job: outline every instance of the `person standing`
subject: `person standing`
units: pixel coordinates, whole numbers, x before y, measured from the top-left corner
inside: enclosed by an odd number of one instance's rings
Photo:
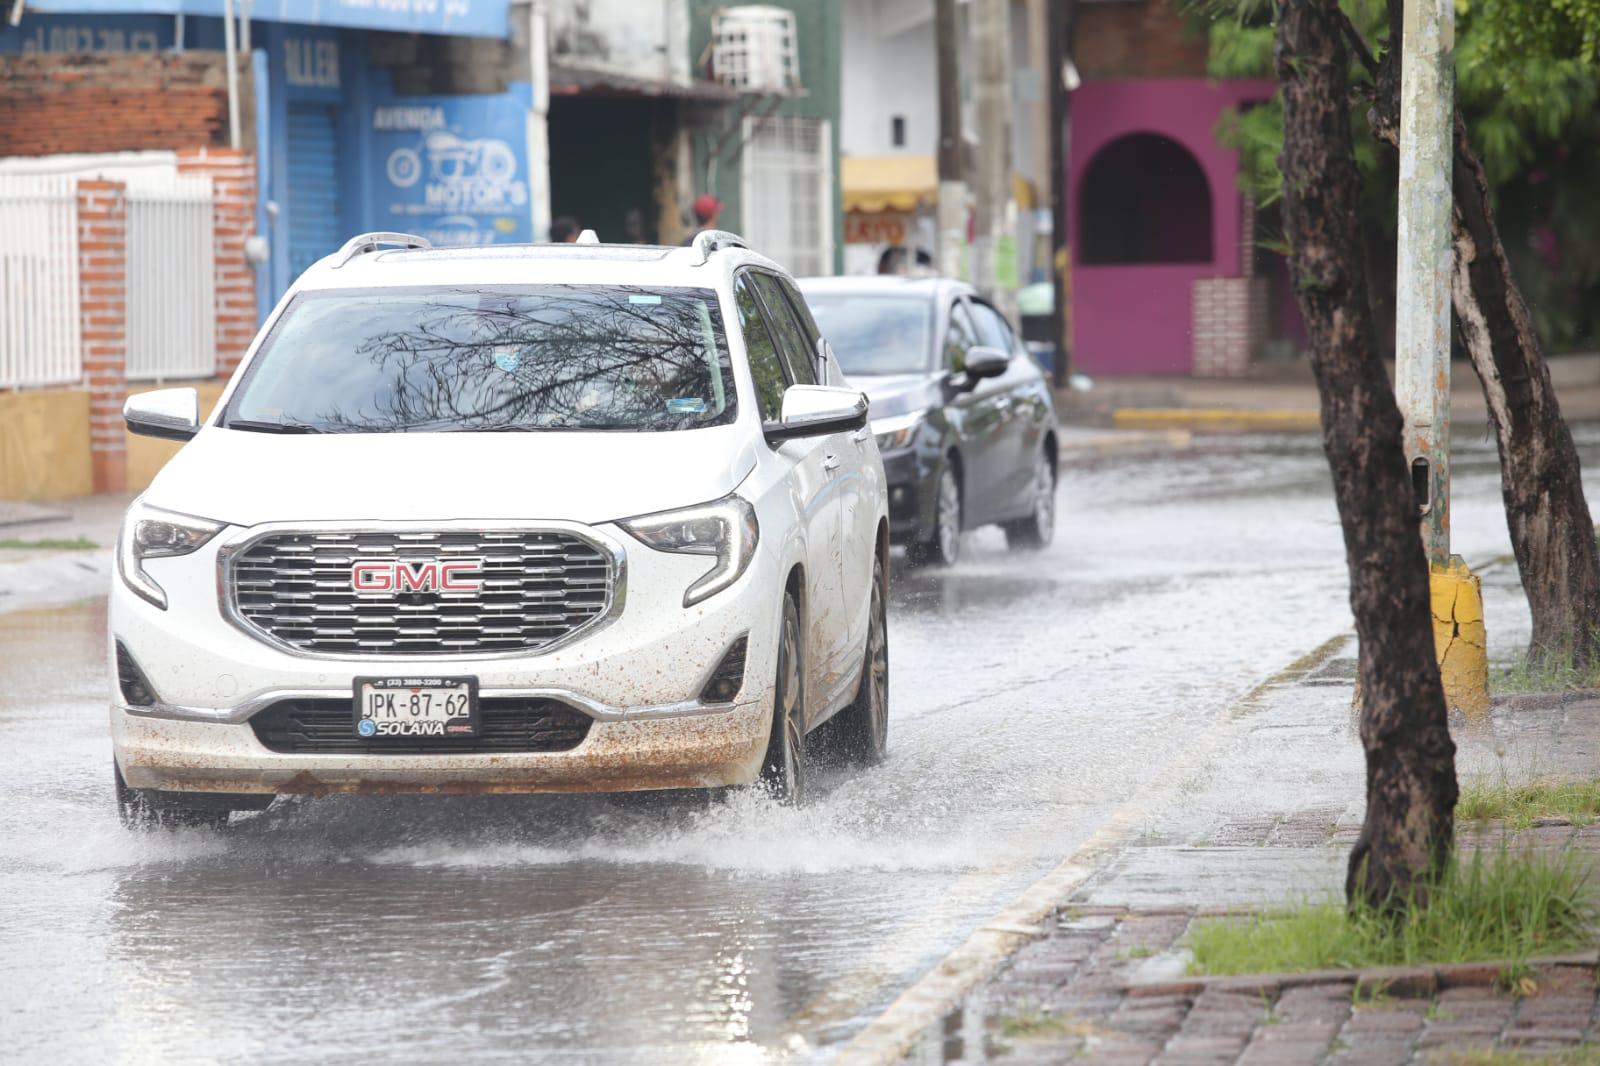
[[[696,237],[702,232],[718,228],[717,223],[724,205],[722,201],[713,195],[708,193],[699,196],[694,200],[691,209],[697,221],[697,226],[682,243],[686,246],[691,245]]]

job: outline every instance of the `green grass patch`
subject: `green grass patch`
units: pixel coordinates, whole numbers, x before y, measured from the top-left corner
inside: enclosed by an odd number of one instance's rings
[[[1600,1045],[1584,1044],[1574,1048],[1558,1051],[1542,1051],[1535,1053],[1523,1053],[1507,1050],[1483,1050],[1467,1052],[1441,1052],[1425,1060],[1443,1066],[1528,1066],[1534,1062],[1543,1066],[1600,1066]]]
[[[1502,820],[1512,829],[1527,828],[1542,818],[1560,818],[1583,826],[1600,819],[1600,781],[1534,782],[1515,785],[1502,781],[1494,784],[1469,784],[1462,788],[1456,808],[1456,817],[1462,821],[1479,822]]]
[[[1600,688],[1600,662],[1587,667],[1579,667],[1575,662],[1575,656],[1570,650],[1535,656],[1524,656],[1507,665],[1491,669],[1489,686],[1492,693],[1498,695],[1553,692],[1595,688]]]
[[[1474,852],[1471,859],[1456,863],[1434,894],[1430,907],[1414,911],[1397,925],[1372,914],[1349,915],[1342,903],[1310,904],[1245,920],[1215,919],[1198,922],[1188,938],[1195,958],[1189,970],[1199,976],[1495,960],[1518,961],[1541,955],[1573,951],[1592,944],[1596,910],[1584,895],[1586,872],[1569,858],[1553,859],[1502,850],[1492,853]]]
[[[0,549],[15,550],[91,550],[100,547],[97,543],[85,537],[80,536],[71,538],[42,538],[36,539],[0,538]]]
[[[1001,1015],[993,1022],[995,1029],[1002,1038],[1015,1042],[1042,1041],[1072,1037],[1086,1038],[1096,1035],[1097,1031],[1092,1024],[1068,1016],[1034,1011],[1024,1011],[1016,1013]]]

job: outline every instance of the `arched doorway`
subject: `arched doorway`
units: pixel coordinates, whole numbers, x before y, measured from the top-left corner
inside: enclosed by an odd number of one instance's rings
[[[1078,209],[1081,260],[1084,265],[1179,263],[1210,263],[1214,261],[1211,189],[1204,170],[1191,152],[1175,140],[1154,133],[1132,133],[1109,142],[1093,157],[1081,182]]]

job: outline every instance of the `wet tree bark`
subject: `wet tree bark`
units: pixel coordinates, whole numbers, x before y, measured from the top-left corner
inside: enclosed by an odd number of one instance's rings
[[[1582,485],[1580,460],[1560,409],[1540,343],[1497,231],[1487,176],[1469,141],[1460,112],[1455,116],[1453,174],[1455,267],[1451,291],[1457,326],[1483,390],[1500,453],[1503,498],[1510,535],[1533,622],[1530,659],[1571,656],[1579,667],[1600,663],[1600,551]],[[1374,102],[1368,123],[1381,140],[1398,145],[1400,70],[1397,28],[1404,0],[1389,0],[1391,42],[1378,66]]]
[[[1411,902],[1425,905],[1429,883],[1449,857],[1457,790],[1447,713],[1433,646],[1428,577],[1415,503],[1401,443],[1402,420],[1381,359],[1368,294],[1359,213],[1360,180],[1353,153],[1349,108],[1348,53],[1337,0],[1277,0],[1275,63],[1284,101],[1284,216],[1294,287],[1310,335],[1311,359],[1319,390],[1325,450],[1331,468],[1350,574],[1351,602],[1360,643],[1361,735],[1367,766],[1366,817],[1349,862],[1346,890],[1350,904],[1397,912]]]

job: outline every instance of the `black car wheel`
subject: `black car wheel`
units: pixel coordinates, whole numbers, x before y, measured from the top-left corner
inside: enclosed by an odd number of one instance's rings
[[[857,693],[853,701],[812,735],[823,745],[823,755],[830,761],[860,766],[880,764],[887,755],[888,703],[889,682],[886,611],[883,594],[883,569],[881,560],[875,563],[872,581],[870,612],[864,663]]]
[[[960,479],[953,465],[947,462],[939,475],[935,496],[935,526],[928,538],[911,546],[908,557],[916,565],[954,566],[960,558],[963,503]]]
[[[271,803],[271,795],[173,792],[133,788],[127,785],[119,767],[114,763],[114,786],[119,816],[124,827],[132,829],[205,827],[220,828],[227,826],[233,810],[262,810]]]
[[[779,643],[772,727],[768,748],[761,773],[761,780],[770,793],[781,803],[798,806],[804,802],[806,790],[806,743],[804,719],[802,639],[797,610],[792,598],[786,595]]]
[[[1046,546],[1052,541],[1055,524],[1055,473],[1048,452],[1041,450],[1036,460],[1033,482],[1031,510],[1026,518],[1004,524],[1008,545],[1013,548],[1036,550]]]

